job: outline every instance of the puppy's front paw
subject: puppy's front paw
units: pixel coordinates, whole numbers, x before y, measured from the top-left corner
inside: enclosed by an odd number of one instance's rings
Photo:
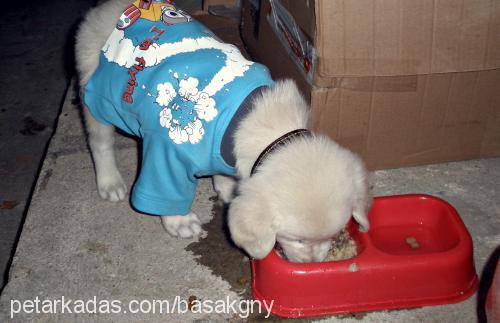
[[[232,177],[221,175],[213,175],[213,184],[214,188],[218,195],[219,199],[221,199],[224,203],[229,204],[232,200],[234,196],[234,193],[236,185],[236,181]]]
[[[161,218],[162,223],[167,232],[171,235],[175,237],[186,238],[190,238],[199,236],[202,232],[201,223],[196,214],[192,212],[185,215],[163,216]]]
[[[112,202],[117,202],[125,199],[127,191],[127,187],[119,172],[117,172],[111,175],[107,174],[106,176],[102,176],[98,178],[98,192],[101,198],[105,200],[108,200]]]

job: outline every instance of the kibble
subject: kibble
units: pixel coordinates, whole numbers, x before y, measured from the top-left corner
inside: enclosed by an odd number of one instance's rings
[[[358,265],[355,263],[353,263],[349,265],[348,270],[350,272],[357,272],[359,269]]]
[[[419,249],[420,247],[420,246],[416,238],[412,236],[410,236],[405,239],[406,243],[413,249]]]
[[[196,301],[197,301],[197,297],[193,295],[191,295],[188,299],[188,308],[191,312],[194,306]]]
[[[356,243],[352,239],[346,229],[342,229],[332,240],[331,247],[329,251],[327,256],[324,261],[335,261],[349,259],[355,257],[357,254],[357,248]],[[278,253],[282,258],[287,259],[286,255],[280,246],[278,244],[277,249]]]
[[[325,260],[323,261],[335,261],[349,259],[355,257],[357,254],[357,250],[356,243],[351,238],[346,229],[344,229],[332,239],[332,245],[330,250]]]

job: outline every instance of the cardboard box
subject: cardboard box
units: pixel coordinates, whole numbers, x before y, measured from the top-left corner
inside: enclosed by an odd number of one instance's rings
[[[361,155],[370,169],[379,169],[500,155],[500,1],[478,0],[457,1],[453,0],[283,0],[261,1],[247,0],[243,2],[242,23],[242,38],[251,56],[268,66],[276,78],[290,77],[295,79],[311,105],[313,129],[327,134],[340,143]],[[292,18],[295,25],[288,25],[287,15]]]

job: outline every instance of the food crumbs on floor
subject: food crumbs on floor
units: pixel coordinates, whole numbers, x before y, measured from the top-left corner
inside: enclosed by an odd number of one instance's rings
[[[12,209],[16,207],[19,203],[19,202],[12,200],[6,200],[8,201],[3,201],[0,205],[0,209]]]
[[[248,280],[246,277],[242,277],[238,279],[238,281],[239,285],[244,286],[247,284]]]
[[[188,299],[188,308],[191,312],[195,302],[197,301],[197,297],[193,295],[191,295]]]

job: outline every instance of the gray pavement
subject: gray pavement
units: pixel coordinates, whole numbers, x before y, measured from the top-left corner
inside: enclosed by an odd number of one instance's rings
[[[33,188],[45,156],[47,145],[54,131],[55,125],[71,78],[74,74],[74,33],[78,23],[88,9],[95,4],[98,0],[59,0],[43,1],[27,0],[13,4],[5,5],[0,12],[0,39],[3,45],[0,53],[3,63],[0,72],[0,93],[2,97],[0,105],[0,292],[6,280],[6,275],[29,204]],[[200,10],[202,0],[180,0],[187,11],[192,12]]]
[[[134,213],[127,202],[117,204],[101,201],[96,192],[91,159],[87,151],[77,107],[74,103],[75,92],[70,91],[66,99],[55,136],[52,140],[37,184],[11,270],[8,283],[0,298],[0,321],[4,322],[11,314],[12,300],[59,299],[63,297],[82,300],[118,300],[125,304],[132,300],[187,300],[191,297],[213,300],[226,299],[237,300],[250,296],[248,261],[241,252],[229,243],[221,225],[210,226],[209,221],[222,223],[223,209],[218,206],[209,179],[202,180],[194,208],[201,217],[209,236],[200,240],[180,240],[169,237],[162,228],[157,218]],[[443,197],[457,208],[473,237],[476,268],[481,273],[488,259],[500,242],[500,209],[499,205],[500,159],[486,159],[418,167],[379,171],[373,174],[374,194],[382,195],[421,192]],[[460,304],[396,311],[384,311],[360,315],[323,318],[328,321],[405,322],[437,321],[450,322],[473,322],[477,320],[477,295]],[[173,313],[166,317],[159,314],[51,314],[19,313],[14,316],[14,321],[95,321],[104,322],[220,320],[240,320],[238,314]],[[117,160],[127,182],[130,186],[135,178],[137,164],[136,141],[119,135],[117,145]],[[204,243],[209,243],[210,248],[203,248]]]
[[[96,0],[63,0],[41,1],[28,0],[3,5],[0,14],[0,31],[2,68],[0,70],[0,92],[2,99],[0,103],[0,291],[4,283],[5,274],[16,243],[34,184],[58,115],[71,77],[74,73],[73,64],[73,33],[82,14],[94,4]]]
[[[167,236],[157,218],[135,213],[127,202],[117,204],[101,201],[96,193],[92,162],[85,143],[74,87],[70,85],[58,121],[56,132],[51,141],[37,181],[9,275],[9,281],[0,297],[0,322],[12,321],[17,322],[81,322],[85,321],[112,322],[165,321],[169,322],[242,320],[237,313],[196,313],[192,312],[165,314],[152,313],[142,314],[121,313],[105,314],[88,314],[68,313],[60,314],[13,313],[10,306],[26,300],[59,300],[63,297],[74,300],[120,301],[123,306],[133,300],[143,301],[145,306],[155,300],[181,301],[185,303],[190,299],[209,300],[241,300],[250,296],[248,259],[228,241],[223,219],[224,209],[216,199],[208,178],[201,181],[194,208],[201,218],[209,235],[199,240],[179,240]],[[373,190],[375,195],[414,193],[427,193],[441,197],[453,204],[461,215],[473,238],[475,263],[479,275],[488,278],[488,271],[485,267],[500,244],[500,159],[496,158],[390,170],[378,171],[373,174]],[[347,315],[322,318],[325,322],[474,322],[483,317],[478,303],[485,288],[463,303],[406,310],[375,312],[353,316]],[[22,135],[24,114],[14,109],[17,105],[13,103],[4,113],[13,113],[18,119],[12,119],[12,128],[3,126],[9,122],[2,119],[1,135],[8,133],[12,136],[2,138],[1,146],[2,157],[16,146],[25,145],[30,153],[43,144],[30,143],[13,137]],[[136,140],[118,135],[117,146],[117,159],[124,178],[130,186],[135,178],[138,160]],[[27,196],[14,194],[21,175],[6,174],[8,159],[2,159],[1,174],[6,180],[0,199],[23,201]],[[28,114],[34,121],[27,120],[25,134],[36,139],[47,132],[45,140],[50,136],[51,130],[36,125],[47,124],[32,108]],[[26,203],[22,202],[13,209],[0,210],[1,222],[16,210],[21,210]],[[11,162],[18,168],[27,157],[22,155]],[[264,315],[251,315],[252,320],[262,319]],[[7,228],[0,223],[0,230]]]

